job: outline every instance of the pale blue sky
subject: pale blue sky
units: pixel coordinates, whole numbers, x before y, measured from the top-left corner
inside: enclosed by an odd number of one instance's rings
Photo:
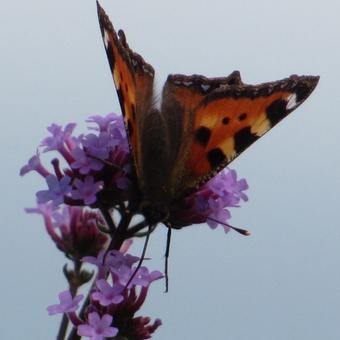
[[[321,75],[321,80],[315,92],[300,108],[237,159],[231,166],[250,183],[249,202],[234,213],[233,224],[250,229],[253,236],[246,238],[233,233],[224,236],[223,229],[212,231],[204,225],[174,232],[170,260],[170,293],[164,294],[164,283],[158,282],[153,286],[143,314],[161,318],[164,322],[154,339],[161,340],[179,339],[274,340],[338,340],[340,336],[340,157],[339,149],[340,103],[339,89],[340,69],[340,7],[338,1],[266,1],[179,0],[165,1],[147,0],[131,1],[103,0],[102,4],[116,28],[124,28],[131,47],[143,55],[157,70],[159,90],[168,73],[202,74],[208,76],[223,76],[238,68],[245,82],[257,83],[279,79],[294,73]],[[61,269],[65,261],[47,237],[40,217],[24,215],[23,208],[34,205],[34,193],[43,186],[42,179],[32,174],[23,179],[18,176],[19,169],[33,153],[38,143],[46,134],[45,127],[51,123],[82,122],[89,115],[120,111],[101,39],[94,0],[20,1],[12,0],[1,4],[0,39],[0,87],[2,110],[2,195],[1,278],[0,338],[8,340],[43,340],[55,338],[59,318],[47,316],[46,306],[56,302],[58,292],[66,288]],[[162,270],[166,231],[160,227],[152,237],[148,255],[153,258],[151,268]],[[134,248],[137,255],[140,251],[139,244]]]

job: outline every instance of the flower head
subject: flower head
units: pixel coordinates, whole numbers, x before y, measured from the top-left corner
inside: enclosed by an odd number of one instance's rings
[[[227,223],[231,216],[229,208],[238,207],[239,201],[248,199],[244,192],[249,188],[245,179],[237,180],[236,170],[224,169],[209,181],[193,193],[182,200],[176,203],[171,207],[170,218],[174,226],[179,228],[185,226],[200,223],[206,223],[214,230],[220,223],[226,232],[230,229]]]
[[[86,256],[97,256],[107,241],[107,237],[99,231],[97,225],[100,224],[104,224],[102,217],[98,212],[85,209],[81,207],[64,206],[60,207],[56,207],[51,203],[41,204],[36,208],[26,209],[30,212],[38,213],[42,215],[44,219],[46,230],[58,248],[68,256],[79,260]]]

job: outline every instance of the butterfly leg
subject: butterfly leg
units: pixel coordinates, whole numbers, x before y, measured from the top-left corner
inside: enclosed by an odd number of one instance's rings
[[[152,232],[154,226],[150,225],[149,224],[144,244],[141,256],[139,261],[133,273],[129,279],[125,286],[125,289],[127,289],[129,285],[136,275],[142,264],[145,258],[146,251],[148,244],[151,232]]]
[[[168,262],[170,250],[171,238],[171,232],[172,228],[170,223],[165,223],[168,229],[167,234],[167,238],[165,256],[165,273],[166,287],[165,292],[168,292],[169,283],[168,266]]]

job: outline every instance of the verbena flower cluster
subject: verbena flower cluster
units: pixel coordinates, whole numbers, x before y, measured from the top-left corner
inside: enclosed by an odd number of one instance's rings
[[[59,294],[59,304],[52,305],[47,308],[50,315],[61,313],[66,313],[73,324],[77,329],[77,334],[97,340],[116,336],[119,331],[120,336],[130,339],[146,339],[150,338],[154,331],[161,325],[161,321],[157,318],[151,325],[149,317],[134,317],[135,313],[139,310],[146,298],[149,286],[152,282],[163,277],[162,273],[158,271],[154,271],[150,272],[146,267],[141,267],[135,272],[136,268],[133,265],[140,260],[137,257],[114,250],[106,252],[104,250],[99,253],[97,257],[89,256],[84,256],[83,261],[96,265],[98,268],[98,272],[93,289],[90,294],[86,312],[82,320],[76,313],[76,312],[83,297],[81,294],[73,297],[69,290],[64,291]]]
[[[89,118],[88,123],[95,123],[96,127],[90,127],[91,133],[72,136],[76,126],[73,122],[65,127],[53,124],[47,129],[51,135],[43,140],[37,152],[21,170],[20,174],[24,175],[31,171],[35,171],[45,178],[48,188],[37,192],[37,203],[53,202],[54,207],[64,203],[68,205],[96,207],[106,206],[111,208],[126,201],[138,199],[138,187],[135,182],[135,175],[133,171],[132,161],[122,118],[110,112],[107,116],[93,116]],[[206,222],[212,228],[216,228],[218,224],[223,225],[225,232],[229,231],[227,223],[231,216],[229,208],[238,207],[241,200],[248,201],[245,191],[249,188],[245,179],[238,180],[235,170],[225,169],[218,174],[198,190],[170,208],[170,220],[178,227]],[[40,161],[40,150],[44,152],[57,151],[66,167],[62,168],[61,161],[58,157],[52,160],[52,173]]]
[[[136,317],[135,313],[139,310],[145,300],[150,284],[164,276],[158,271],[150,271],[139,262],[139,258],[126,253],[132,237],[137,236],[148,226],[144,220],[131,225],[132,216],[137,213],[141,199],[122,117],[112,113],[104,117],[92,116],[87,121],[90,125],[88,134],[74,135],[76,124],[71,123],[63,127],[53,123],[48,129],[50,135],[43,139],[35,154],[21,170],[21,176],[33,171],[41,175],[45,180],[47,188],[36,192],[37,207],[26,211],[42,214],[46,230],[56,245],[73,263],[73,269],[65,267],[64,272],[69,284],[69,289],[59,294],[60,303],[47,308],[50,314],[63,313],[74,325],[73,333],[96,340],[118,336],[139,340],[149,338],[161,323],[158,319],[152,324],[149,317]],[[227,222],[231,217],[230,208],[239,206],[241,201],[247,201],[246,191],[248,186],[244,179],[238,180],[235,170],[225,169],[195,192],[170,206],[169,220],[174,228],[180,228],[199,223],[207,223],[213,230],[220,224],[227,233],[231,228]],[[77,295],[78,288],[83,284],[90,281],[94,274],[84,269],[84,262],[96,265],[98,270],[89,294],[83,303],[82,309],[77,313],[80,302],[84,300],[82,295]],[[46,166],[41,160],[41,153],[54,154],[50,166]],[[66,331],[62,326],[59,335]]]

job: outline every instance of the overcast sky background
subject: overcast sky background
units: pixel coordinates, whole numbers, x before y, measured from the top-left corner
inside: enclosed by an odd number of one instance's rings
[[[162,281],[153,285],[141,315],[161,318],[164,324],[155,335],[155,339],[297,340],[336,340],[340,338],[340,155],[339,151],[340,101],[339,90],[340,66],[340,7],[338,1],[266,1],[179,0],[165,1],[148,0],[130,1],[103,0],[102,4],[116,28],[124,28],[130,45],[156,68],[159,90],[168,73],[201,74],[208,76],[222,76],[239,69],[244,81],[252,84],[280,79],[294,73],[320,75],[321,81],[312,96],[295,112],[249,149],[232,164],[240,176],[248,179],[250,202],[233,212],[232,224],[252,230],[252,237],[243,237],[232,232],[227,235],[220,229],[212,231],[204,225],[173,232],[170,265],[170,292],[165,295]],[[36,191],[45,187],[42,179],[33,173],[22,179],[18,175],[19,169],[34,152],[41,139],[46,136],[46,126],[52,123],[83,122],[89,115],[120,111],[113,85],[98,25],[95,0],[19,1],[2,2],[0,28],[0,84],[2,119],[2,168],[1,185],[2,193],[0,266],[1,276],[0,338],[8,340],[43,340],[55,338],[59,322],[59,316],[49,317],[45,307],[57,301],[57,294],[67,286],[61,272],[65,260],[44,232],[43,223],[39,216],[25,215],[23,209],[34,205]],[[163,270],[166,230],[160,227],[152,236],[148,256],[153,257],[150,268]],[[138,256],[141,250],[139,242],[132,251]]]

